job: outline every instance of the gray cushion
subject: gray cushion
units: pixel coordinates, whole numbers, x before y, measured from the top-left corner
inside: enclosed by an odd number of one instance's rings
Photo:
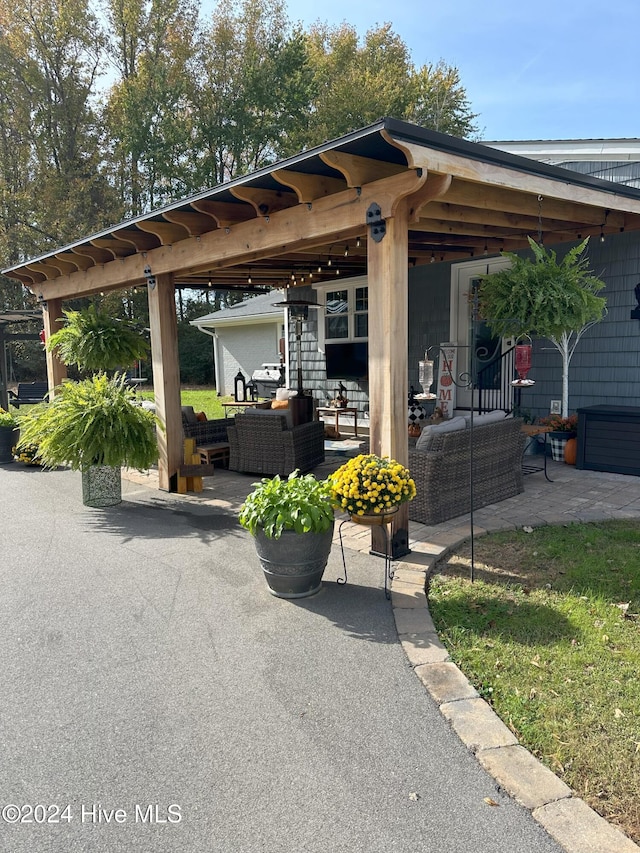
[[[501,410],[495,410],[479,415],[474,415],[473,421],[475,426],[479,426],[504,420],[507,416],[505,412]],[[464,418],[467,426],[469,426],[471,420],[470,415],[465,415]]]
[[[261,409],[250,407],[245,409],[245,414],[250,414],[259,417],[284,417],[286,421],[286,428],[291,429],[293,425],[292,417],[292,413],[290,409]]]
[[[439,424],[431,424],[424,427],[416,443],[416,450],[424,451],[429,449],[432,443],[433,438],[439,434],[447,433],[465,429],[466,425],[465,418],[460,416],[444,421]]]

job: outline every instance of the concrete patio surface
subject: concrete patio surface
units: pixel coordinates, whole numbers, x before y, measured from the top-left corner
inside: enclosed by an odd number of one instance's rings
[[[0,467],[1,547],[0,654],[5,671],[1,698],[0,851],[14,853],[61,851],[211,853],[322,851],[428,853],[557,853],[562,850],[624,853],[639,849],[537,766],[450,661],[433,628],[424,597],[424,576],[435,557],[469,536],[468,518],[432,528],[411,524],[411,555],[397,564],[390,604],[382,592],[382,560],[368,555],[369,533],[344,525],[349,584],[334,583],[342,568],[340,549],[334,546],[320,594],[293,602],[271,597],[262,578],[251,537],[237,524],[237,509],[256,478],[218,470],[202,493],[176,497],[154,490],[153,476],[127,472],[121,506],[95,511],[81,506],[79,474],[64,470],[48,472],[12,465]],[[640,478],[585,472],[550,463],[551,484],[540,475],[527,476],[525,495],[475,513],[477,529],[606,517],[640,517]]]

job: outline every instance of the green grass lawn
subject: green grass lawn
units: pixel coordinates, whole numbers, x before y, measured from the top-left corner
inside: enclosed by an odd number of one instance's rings
[[[181,404],[187,406],[192,406],[196,412],[204,411],[209,419],[213,419],[225,417],[225,410],[221,403],[231,401],[232,397],[228,396],[222,397],[218,397],[215,389],[205,388],[192,389],[184,388],[181,391]],[[137,395],[145,399],[153,401],[154,397],[153,391],[147,390],[143,390]]]
[[[476,582],[469,582],[469,550],[461,550],[438,566],[429,583],[429,605],[436,626],[452,658],[523,744],[598,812],[624,829],[637,843],[640,836],[640,521],[622,521],[500,533],[478,539],[475,544]]]

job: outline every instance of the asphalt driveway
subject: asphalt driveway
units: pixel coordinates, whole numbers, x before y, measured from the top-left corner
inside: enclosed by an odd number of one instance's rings
[[[340,551],[334,546],[321,593],[294,603],[269,595],[249,535],[239,527],[234,513],[124,482],[125,501],[115,509],[91,510],[81,506],[79,474],[67,471],[48,472],[12,465],[0,467],[0,658],[3,673],[0,705],[0,850],[9,853],[120,853],[258,853],[331,852],[358,853],[557,853],[560,849],[522,808],[502,794],[452,731],[412,671],[399,644],[390,604],[382,593],[380,560],[348,551],[349,585],[334,584],[341,568]]]

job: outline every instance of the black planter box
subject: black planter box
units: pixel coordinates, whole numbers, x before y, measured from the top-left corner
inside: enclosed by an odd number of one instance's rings
[[[576,468],[625,474],[640,475],[640,407],[600,405],[578,409],[578,443]]]

